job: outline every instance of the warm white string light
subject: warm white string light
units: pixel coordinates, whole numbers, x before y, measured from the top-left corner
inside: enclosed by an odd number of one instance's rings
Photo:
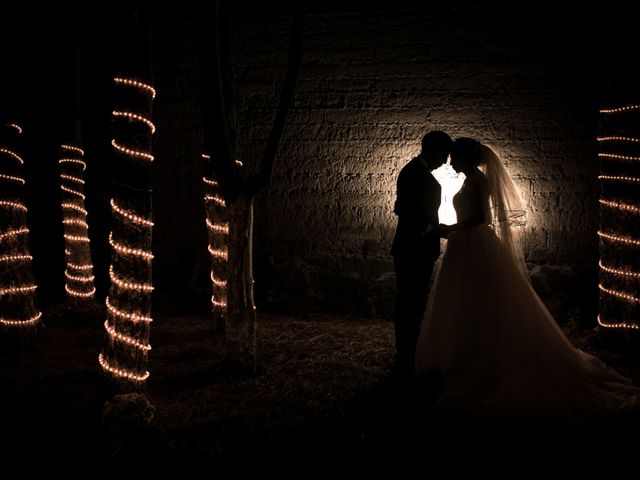
[[[22,129],[19,125],[12,123],[8,123],[7,126],[16,130],[18,134],[22,134],[23,130]]]
[[[229,232],[229,225],[226,223],[212,223],[207,217],[206,222],[207,228],[212,231],[219,234],[223,235],[227,235]]]
[[[96,291],[95,287],[91,287],[91,290],[84,292],[79,291],[72,288],[67,284],[66,286],[65,284],[65,291],[72,296],[77,297],[85,298],[89,298],[93,296],[94,295]]]
[[[603,199],[600,199],[599,202],[604,205],[610,208],[613,208],[632,213],[640,213],[640,208],[634,205],[628,204],[621,202],[616,202]]]
[[[110,232],[109,238],[109,242],[113,249],[119,253],[123,255],[130,255],[140,257],[146,260],[151,260],[154,258],[152,253],[150,251],[146,251],[142,249],[126,247],[126,246],[117,242],[112,238],[112,234]]]
[[[76,219],[64,219],[63,222],[64,225],[69,225],[83,228],[88,229],[88,223],[82,220]]]
[[[219,279],[214,276],[213,272],[211,272],[210,277],[211,280],[214,285],[220,287],[226,287],[227,283],[225,280]]]
[[[37,285],[26,285],[28,286],[14,287],[4,288],[0,288],[0,296],[7,295],[11,295],[25,293],[29,293],[33,292],[37,289]]]
[[[226,203],[224,199],[216,195],[211,195],[207,194],[204,198],[205,198],[205,201],[211,201],[215,203],[221,207],[225,207]]]
[[[227,305],[226,301],[217,300],[214,295],[211,298],[211,303],[216,307],[222,308],[226,308],[227,306]]]
[[[72,242],[80,242],[89,243],[90,241],[88,237],[88,236],[73,235],[69,234],[64,234],[64,238],[69,241]]]
[[[601,108],[600,113],[605,114],[617,113],[621,113],[630,111],[640,109],[640,105],[639,105],[631,104],[633,105],[629,105],[621,107],[614,108],[602,109]]]
[[[611,289],[605,288],[602,284],[598,284],[601,291],[607,294],[627,301],[631,303],[640,303],[640,298],[622,291]]]
[[[84,156],[85,152],[80,148],[76,146],[67,145],[63,143],[60,147],[68,152],[76,153],[80,155],[80,156]]]
[[[601,137],[597,137],[598,142],[617,142],[634,143],[638,143],[640,142],[640,138],[631,137],[617,136],[605,136]]]
[[[639,161],[640,157],[636,156],[621,155],[617,154],[603,152],[599,152],[597,156],[604,158],[609,158],[618,160],[633,161]]]
[[[140,225],[148,227],[153,227],[154,225],[152,221],[136,215],[131,212],[129,212],[124,209],[120,207],[116,204],[115,200],[111,199],[111,202],[110,202],[112,210],[113,211],[136,225]]]
[[[125,335],[116,331],[106,320],[104,323],[104,327],[109,336],[116,340],[120,341],[129,345],[133,347],[147,352],[151,350],[151,346],[147,344],[144,344],[138,341],[134,338],[130,336]]]
[[[61,189],[66,192],[76,196],[82,199],[83,200],[85,200],[85,195],[78,191],[77,191],[65,186],[66,185],[61,185]]]
[[[12,182],[18,183],[22,185],[26,184],[25,183],[25,180],[19,177],[13,176],[12,175],[0,174],[0,179]]]
[[[30,255],[2,255],[4,256],[0,256],[0,262],[9,262],[24,261],[28,261],[32,260],[33,257]]]
[[[81,166],[82,167],[82,171],[85,171],[86,167],[86,163],[84,161],[76,159],[68,158],[63,158],[58,161],[60,165],[66,164],[73,165]]]
[[[115,117],[119,117],[126,118],[132,121],[138,121],[144,123],[149,128],[151,133],[155,133],[156,128],[154,124],[148,119],[140,115],[135,114],[130,112],[118,111],[113,110],[112,115]]]
[[[203,176],[203,181],[205,184],[213,187],[217,187],[218,185],[218,184],[215,180],[204,177]]]
[[[69,261],[67,263],[67,268],[81,271],[92,270],[92,265],[88,264],[76,264]]]
[[[138,374],[119,368],[109,365],[102,353],[100,353],[98,359],[101,366],[105,371],[107,371],[113,375],[130,381],[141,382],[145,381],[151,374],[147,371],[142,374]]]
[[[618,269],[607,266],[603,264],[602,260],[600,260],[599,263],[600,268],[604,271],[611,274],[621,276],[633,278],[640,278],[640,272],[635,272],[627,270]]]
[[[86,182],[82,179],[78,177],[70,175],[61,174],[60,177],[63,179],[68,180],[72,182],[77,183],[81,185],[84,185],[85,183]]]
[[[156,90],[151,86],[142,82],[136,80],[119,77],[114,77],[114,83],[123,85],[132,86],[144,91],[151,95],[152,98],[155,98],[156,94]]]
[[[20,165],[24,164],[24,161],[19,155],[12,151],[5,148],[0,148],[0,153],[4,153],[6,155],[19,162]]]
[[[21,203],[12,201],[0,200],[0,207],[8,207],[12,209],[21,211],[26,212],[28,211],[26,206]]]
[[[31,326],[36,324],[42,316],[42,312],[39,312],[30,318],[23,320],[11,320],[3,318],[0,318],[0,324],[7,326]]]
[[[598,179],[606,181],[624,182],[629,183],[640,183],[640,177],[618,176],[604,175],[600,175],[599,174]]]
[[[628,237],[607,233],[600,231],[597,232],[600,237],[610,241],[615,242],[636,246],[640,246],[640,239],[635,239]]]
[[[633,329],[640,329],[640,326],[636,324],[626,323],[628,322],[608,323],[604,323],[602,320],[600,315],[598,315],[597,320],[599,325],[606,328],[619,328],[624,329],[622,328]]]
[[[85,283],[91,282],[95,279],[93,275],[85,276],[79,276],[73,275],[65,271],[65,275],[68,279],[80,282],[87,282]]]
[[[135,291],[146,292],[152,292],[154,288],[151,284],[127,281],[122,278],[117,276],[114,271],[113,264],[109,268],[110,280],[121,288]]]
[[[227,259],[228,261],[228,254],[226,249],[215,249],[210,246],[208,248],[209,253],[214,257],[216,257],[226,261]]]
[[[149,323],[154,322],[150,316],[146,316],[135,313],[127,312],[116,307],[111,304],[108,296],[107,295],[105,302],[107,308],[110,313],[115,316],[134,322],[144,322]]]
[[[150,161],[154,161],[154,156],[150,154],[140,151],[130,149],[121,145],[117,143],[114,138],[111,142],[112,146],[119,152],[126,155],[136,158],[144,159]]]
[[[26,227],[22,227],[22,228],[11,230],[9,230],[5,232],[0,234],[0,241],[2,241],[7,238],[11,238],[24,234],[28,234],[30,230]]]
[[[67,209],[74,210],[81,214],[85,216],[88,214],[87,210],[77,205],[70,203],[62,203],[62,207],[63,209]]]

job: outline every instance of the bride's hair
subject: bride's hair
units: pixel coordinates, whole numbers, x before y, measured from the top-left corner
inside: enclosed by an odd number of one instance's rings
[[[460,161],[468,165],[475,167],[479,166],[483,161],[481,150],[482,144],[474,139],[466,137],[462,137],[455,140],[452,145],[450,154],[452,158],[455,157]]]

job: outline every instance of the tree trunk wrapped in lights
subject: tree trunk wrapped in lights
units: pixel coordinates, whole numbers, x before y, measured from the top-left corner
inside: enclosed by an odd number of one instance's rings
[[[218,181],[212,178],[204,177],[206,225],[208,234],[209,244],[208,248],[211,259],[211,269],[210,278],[212,285],[212,294],[211,298],[213,329],[214,333],[224,333],[226,327],[227,295],[227,282],[229,266],[228,260],[229,226],[226,203],[222,195]],[[207,154],[202,154],[203,158],[210,163],[211,157]]]
[[[114,77],[115,107],[112,113],[114,137],[111,142],[114,154],[112,212],[112,230],[108,238],[111,246],[110,287],[106,300],[107,318],[105,325],[105,344],[99,360],[103,370],[120,392],[142,391],[149,374],[147,370],[151,319],[152,272],[151,268],[153,256],[151,250],[152,231],[151,176],[153,157],[151,153],[152,136],[156,129],[151,120],[152,104],[156,92],[150,84],[150,45],[148,17],[132,15],[131,33],[123,39],[129,40],[117,52],[120,56],[122,74]]]
[[[599,178],[601,185],[600,214],[600,228],[598,233],[600,240],[600,312],[598,318],[599,325],[612,329],[640,330],[640,139],[638,127],[640,123],[640,104],[624,104],[601,109],[601,134],[598,138],[600,146],[600,173]]]
[[[86,167],[83,157],[85,153],[80,148],[69,145],[61,145],[59,161],[62,197],[63,226],[64,230],[66,261],[66,268],[65,272],[66,282],[65,289],[70,299],[80,299],[93,298],[95,292],[93,270],[88,233],[87,212],[85,208],[84,184],[83,173]]]
[[[211,158],[209,165],[212,172],[211,179],[217,182],[216,188],[224,202],[224,219],[215,219],[216,207],[207,205],[208,223],[228,222],[227,251],[226,265],[219,265],[218,257],[213,261],[214,273],[212,277],[214,322],[222,315],[224,319],[224,329],[229,355],[243,364],[255,366],[256,356],[256,316],[253,291],[252,254],[253,244],[253,199],[256,193],[270,183],[279,143],[295,88],[302,50],[302,40],[304,13],[304,2],[299,2],[292,24],[291,42],[286,72],[273,127],[256,174],[245,178],[240,172],[230,120],[233,108],[229,74],[231,67],[227,29],[232,23],[224,9],[228,4],[217,1],[213,12],[207,12],[202,15],[200,54],[200,62],[203,90],[203,127],[204,149]],[[215,293],[220,291],[220,285],[216,285],[215,266],[226,270],[226,306],[216,303]],[[212,239],[219,251],[224,237],[216,234],[213,239],[210,231],[210,253]]]
[[[0,126],[0,331],[35,332],[41,325],[41,312],[37,309],[36,288],[31,265],[32,259],[29,248],[29,230],[27,224],[27,208],[23,202],[23,188],[26,182],[21,175],[24,162],[17,152],[18,139],[23,130],[19,125],[11,123]]]

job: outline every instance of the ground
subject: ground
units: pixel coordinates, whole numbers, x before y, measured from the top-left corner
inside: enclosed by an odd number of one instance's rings
[[[0,358],[0,420],[2,424],[2,465],[18,465],[26,475],[35,468],[68,474],[111,470],[179,471],[184,477],[194,472],[230,475],[272,471],[306,476],[335,471],[379,472],[388,467],[399,471],[414,464],[454,468],[496,466],[507,451],[511,457],[527,459],[532,467],[549,458],[574,458],[567,452],[576,450],[585,458],[601,458],[604,451],[634,445],[622,438],[639,430],[640,420],[634,414],[571,425],[556,425],[525,422],[495,422],[433,412],[429,406],[435,391],[422,383],[397,381],[389,377],[393,345],[393,327],[389,321],[318,315],[304,318],[264,314],[259,315],[257,372],[241,369],[220,361],[219,338],[210,333],[207,316],[157,315],[154,323],[147,397],[156,410],[150,425],[119,424],[117,414],[111,415],[108,427],[102,423],[108,394],[96,361],[102,338],[101,321],[76,326],[53,321],[42,340],[17,352],[5,351]],[[638,382],[640,378],[639,362],[624,340],[612,341],[587,323],[562,317],[564,329],[575,344],[594,353]],[[61,315],[59,309],[49,316]]]

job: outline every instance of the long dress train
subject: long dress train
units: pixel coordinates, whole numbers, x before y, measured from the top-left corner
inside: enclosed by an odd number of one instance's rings
[[[444,383],[444,391],[435,404],[494,416],[538,416],[567,419],[608,413],[640,404],[640,389],[595,357],[574,347],[565,336],[532,287],[528,279],[491,226],[481,225],[470,229],[454,231],[450,233],[440,269],[434,282],[418,343],[416,366],[419,375],[438,374]],[[458,218],[464,217],[470,207],[462,189],[453,199]]]

